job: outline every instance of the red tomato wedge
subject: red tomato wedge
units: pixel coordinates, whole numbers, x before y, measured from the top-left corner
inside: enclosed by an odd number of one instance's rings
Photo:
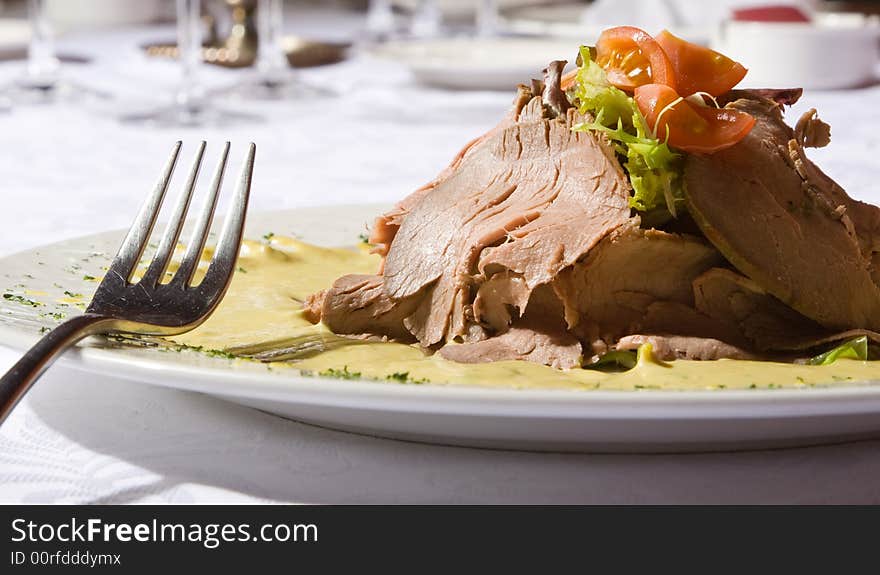
[[[677,90],[680,95],[687,96],[699,92],[704,92],[717,96],[730,90],[743,79],[748,71],[741,64],[713,50],[686,41],[675,36],[664,29],[656,38],[657,43],[661,46],[674,68]]]
[[[675,87],[675,78],[673,66],[658,42],[646,32],[638,28],[625,26],[604,30],[596,43],[596,62],[604,69],[611,84],[630,93],[638,86],[655,83]]]
[[[658,138],[666,141],[671,146],[687,152],[710,154],[729,147],[743,139],[751,130],[756,120],[750,115],[736,110],[724,108],[718,109],[693,105],[681,98],[677,92],[668,86],[660,84],[650,84],[636,87],[634,97],[639,109]]]

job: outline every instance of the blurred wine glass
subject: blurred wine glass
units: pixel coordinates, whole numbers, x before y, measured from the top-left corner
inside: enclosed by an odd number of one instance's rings
[[[257,36],[258,43],[255,70],[249,73],[239,83],[223,93],[245,99],[278,100],[287,99],[303,99],[332,96],[331,90],[304,82],[297,71],[290,67],[283,40],[284,17],[282,0],[258,0],[256,12]]]
[[[500,28],[499,24],[500,20],[498,0],[478,0],[476,16],[476,26],[477,36],[486,38],[498,36]]]
[[[23,74],[16,79],[12,85],[7,87],[5,100],[17,104],[43,104],[56,102],[62,100],[73,100],[85,98],[105,98],[110,96],[106,93],[71,81],[62,74],[62,67],[55,53],[54,37],[51,25],[46,15],[44,0],[28,0],[28,16],[31,34],[28,46],[26,67]],[[0,96],[0,109],[3,105],[4,98]]]
[[[144,111],[123,114],[122,120],[128,122],[140,122],[176,126],[196,126],[210,124],[227,124],[242,120],[256,120],[253,116],[216,107],[208,97],[201,78],[202,60],[202,34],[201,5],[199,0],[176,0],[177,36],[178,57],[180,66],[180,80],[171,103],[157,106]]]
[[[441,9],[437,0],[418,0],[410,24],[410,33],[413,37],[422,39],[427,38],[433,38],[439,36],[442,31],[443,22]]]
[[[391,0],[369,0],[366,21],[366,29],[369,40],[379,42],[387,40],[396,34],[396,23]]]

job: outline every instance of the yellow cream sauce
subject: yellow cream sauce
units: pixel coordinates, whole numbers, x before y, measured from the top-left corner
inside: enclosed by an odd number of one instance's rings
[[[350,340],[342,341],[320,325],[313,325],[302,315],[301,304],[307,296],[329,286],[337,277],[349,273],[375,273],[379,257],[368,253],[366,245],[351,249],[332,249],[313,246],[290,238],[274,237],[266,242],[245,241],[237,270],[228,293],[214,314],[198,329],[172,339],[177,343],[238,354],[312,337],[332,341],[337,346],[306,358],[276,364],[317,373],[385,380],[457,385],[474,385],[509,388],[634,390],[639,389],[664,389],[675,390],[800,387],[854,383],[880,379],[880,363],[843,359],[827,366],[814,366],[734,360],[660,362],[643,352],[636,367],[626,372],[612,373],[583,369],[563,371],[527,362],[511,361],[480,364],[462,364],[445,360],[436,355],[427,355],[416,347],[402,344]]]

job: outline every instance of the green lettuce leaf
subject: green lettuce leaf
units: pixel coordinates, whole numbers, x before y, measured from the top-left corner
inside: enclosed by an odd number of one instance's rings
[[[862,336],[846,342],[826,352],[811,358],[807,363],[811,365],[828,365],[842,358],[866,361],[869,359],[869,353],[868,340],[866,336]]]
[[[610,351],[604,354],[595,362],[586,366],[587,369],[609,370],[613,371],[618,370],[629,370],[636,366],[637,362],[637,355],[635,351],[616,350],[618,351]]]
[[[616,150],[623,160],[623,166],[629,175],[633,190],[629,206],[640,212],[651,212],[663,207],[669,215],[675,216],[681,208],[683,200],[681,169],[682,158],[656,137],[632,98],[619,89],[609,84],[604,70],[591,59],[589,49],[583,45],[580,50],[581,61],[577,73],[573,95],[580,113],[593,115],[594,121],[577,124],[573,129],[577,131],[603,131],[614,144]]]

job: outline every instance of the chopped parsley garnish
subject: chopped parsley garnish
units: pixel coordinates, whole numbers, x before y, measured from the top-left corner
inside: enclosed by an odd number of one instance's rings
[[[83,280],[88,281],[94,281],[97,279],[96,277],[91,275],[86,274],[83,276]]]
[[[409,372],[396,372],[391,374],[387,375],[385,379],[391,381],[396,381],[402,383],[421,384],[430,382],[427,378],[415,379],[410,378]]]
[[[275,237],[275,233],[273,232],[268,232],[262,236],[265,241],[270,242],[271,242],[274,237]]]
[[[73,292],[69,290],[65,290],[63,293],[67,296],[71,298],[78,298],[82,297],[82,294]]]
[[[361,243],[365,244],[369,244],[369,237],[366,233],[362,233],[358,235],[358,237]]]
[[[340,379],[352,380],[361,378],[361,372],[353,372],[349,371],[348,367],[344,366],[342,370],[331,368],[319,372],[318,375],[326,377],[332,377]]]
[[[40,307],[45,304],[38,302],[17,294],[8,293],[4,293],[2,297],[6,300],[18,303],[32,307]]]
[[[57,320],[62,320],[66,318],[66,314],[63,312],[46,312],[39,315],[42,317],[46,317],[51,318]]]

